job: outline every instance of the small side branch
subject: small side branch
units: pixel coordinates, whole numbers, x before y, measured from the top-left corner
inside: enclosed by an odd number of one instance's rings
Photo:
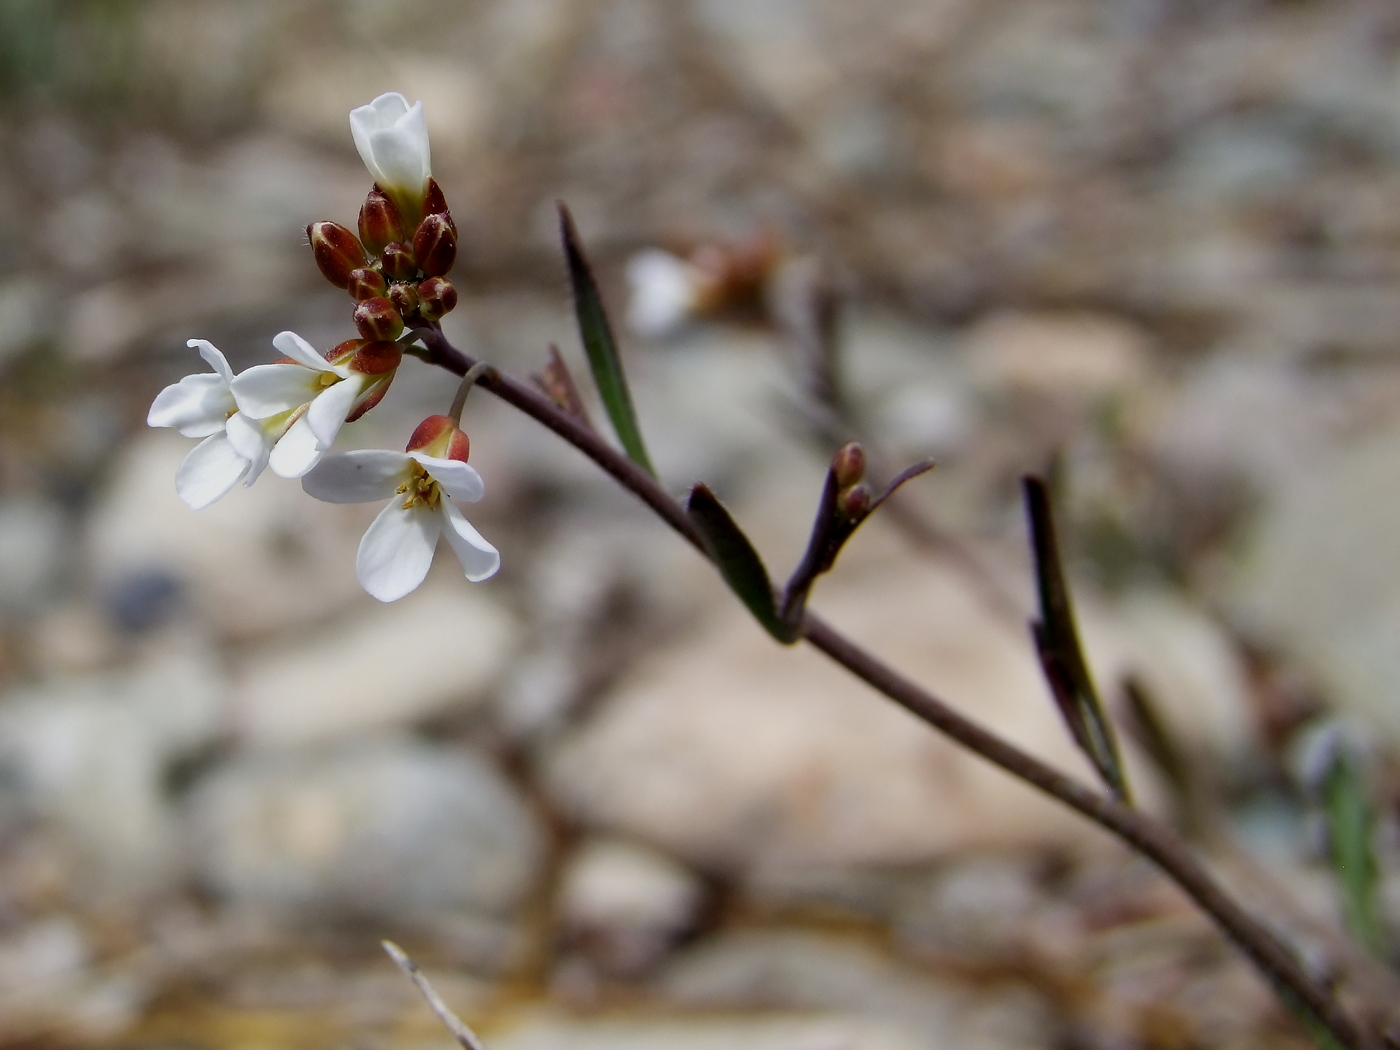
[[[485,1043],[448,1007],[413,960],[394,942],[385,939],[381,944],[386,952],[403,973],[412,981],[426,1000],[435,1014],[465,1050],[487,1050]]]

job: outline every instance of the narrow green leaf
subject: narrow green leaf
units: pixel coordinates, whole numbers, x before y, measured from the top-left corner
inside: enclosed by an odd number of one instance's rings
[[[1321,785],[1321,798],[1326,818],[1330,855],[1342,901],[1342,908],[1346,926],[1356,941],[1377,957],[1384,957],[1386,936],[1378,911],[1379,866],[1374,850],[1374,816],[1361,771],[1353,756],[1339,746]]]
[[[1023,481],[1034,555],[1041,620],[1033,626],[1042,663],[1077,743],[1112,790],[1125,801],[1131,797],[1113,728],[1103,707],[1085,659],[1061,563],[1048,490],[1042,479],[1028,475]]]
[[[746,536],[707,486],[699,484],[692,489],[687,506],[688,515],[701,533],[708,551],[731,588],[765,629],[776,639],[790,645],[797,640],[796,633],[780,620],[775,604],[771,581],[760,557]]]
[[[614,336],[594,274],[582,246],[574,221],[567,207],[562,202],[558,204],[561,234],[571,282],[579,331],[599,393],[621,444],[632,461],[654,476],[655,472],[648,457],[638,424]]]

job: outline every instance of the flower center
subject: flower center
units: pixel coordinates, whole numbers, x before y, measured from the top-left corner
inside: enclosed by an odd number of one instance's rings
[[[396,492],[406,496],[402,506],[406,510],[413,509],[417,505],[433,508],[437,507],[441,498],[441,489],[438,483],[429,476],[425,468],[416,461],[412,461],[410,469],[409,477],[396,488]]]
[[[317,378],[317,385],[323,388],[327,388],[340,381],[342,377],[333,372],[320,372]]]

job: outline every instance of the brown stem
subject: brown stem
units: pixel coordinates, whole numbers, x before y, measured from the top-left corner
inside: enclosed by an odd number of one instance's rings
[[[1286,944],[1236,902],[1205,870],[1175,833],[1164,824],[1076,780],[977,724],[834,630],[812,612],[805,613],[803,631],[805,640],[869,685],[971,751],[1089,818],[1157,865],[1212,918],[1218,927],[1285,996],[1310,1014],[1349,1050],[1373,1050],[1378,1041],[1351,1018],[1332,994],[1307,974]],[[640,499],[703,554],[703,541],[680,504],[643,470],[590,429],[556,407],[548,398],[494,370],[482,376],[477,383],[563,437]],[[428,361],[461,376],[477,362],[448,343],[438,328],[421,330]]]

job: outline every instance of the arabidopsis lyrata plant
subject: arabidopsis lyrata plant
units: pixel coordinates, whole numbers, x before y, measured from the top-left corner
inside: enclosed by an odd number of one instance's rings
[[[224,356],[207,341],[191,340],[215,371],[187,376],[160,393],[147,416],[149,425],[174,427],[187,437],[203,438],[177,470],[176,491],[191,508],[201,509],[225,495],[241,480],[250,485],[267,467],[284,478],[303,477],[306,492],[333,503],[393,498],[363,537],[356,570],[367,592],[389,602],[414,590],[426,575],[439,534],[446,536],[471,581],[486,579],[499,567],[500,555],[465,519],[452,499],[477,501],[485,491],[481,478],[466,462],[469,444],[458,424],[465,385],[450,417],[432,416],[417,428],[404,453],[368,450],[324,458],[342,429],[379,403],[403,361],[402,332],[431,325],[456,306],[457,292],[446,276],[456,257],[456,227],[439,187],[431,178],[429,145],[421,101],[410,106],[400,94],[385,94],[350,114],[353,139],[375,182],[360,213],[358,234],[335,222],[317,222],[306,228],[316,264],[328,281],[348,291],[355,302],[352,319],[360,334],[322,354],[296,333],[283,331],[272,342],[283,358],[233,374]]]
[[[250,486],[267,466],[271,452],[292,424],[292,413],[283,413],[259,420],[241,411],[232,389],[233,375],[224,355],[207,340],[190,339],[187,344],[198,351],[215,372],[191,374],[162,390],[149,409],[147,425],[174,428],[187,437],[204,439],[184,458],[176,474],[176,492],[191,509],[203,509],[229,492],[241,480]]]
[[[355,144],[364,163],[377,184],[396,204],[404,217],[411,220],[422,215],[431,175],[430,148],[422,101],[411,105],[400,93],[387,93],[350,112],[350,123]]]
[[[501,556],[462,515],[452,498],[474,503],[482,497],[485,488],[479,473],[466,462],[469,448],[467,437],[448,416],[436,415],[424,420],[413,434],[404,453],[381,450],[364,450],[329,456],[302,478],[304,491],[326,502],[349,503],[391,499],[364,534],[357,553],[356,570],[360,583],[368,593],[382,601],[394,601],[415,589],[427,575],[439,535],[445,535],[470,581],[481,581],[496,573]]]

